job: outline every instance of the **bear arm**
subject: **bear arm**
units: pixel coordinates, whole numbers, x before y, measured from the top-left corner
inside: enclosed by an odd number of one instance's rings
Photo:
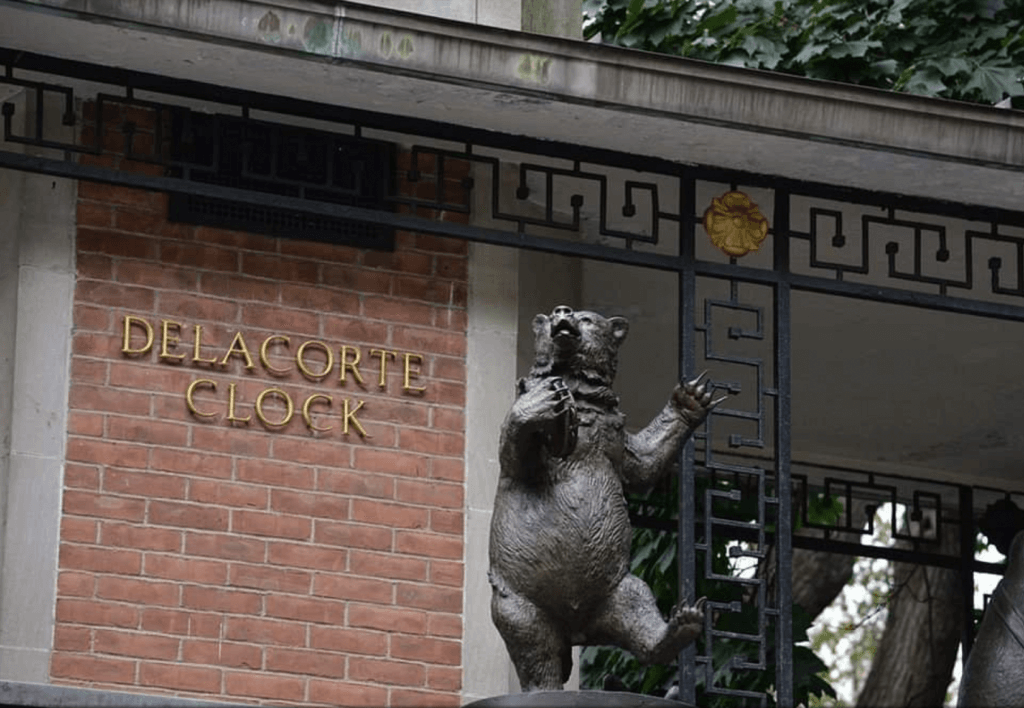
[[[687,425],[675,406],[670,402],[663,409],[645,428],[634,434],[627,434],[623,461],[622,474],[623,482],[629,491],[645,491],[657,481],[677,457],[681,446],[689,439],[693,429]]]

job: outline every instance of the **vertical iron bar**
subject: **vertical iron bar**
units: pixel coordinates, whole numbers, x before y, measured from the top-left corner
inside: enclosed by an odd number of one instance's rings
[[[973,572],[974,550],[975,536],[973,514],[973,491],[970,486],[962,485],[959,491],[960,545],[960,573],[964,619],[962,633],[962,660],[965,667],[972,647],[974,633],[973,616],[974,583]]]
[[[781,276],[775,287],[774,308],[774,355],[776,399],[775,433],[776,463],[776,492],[778,500],[776,526],[777,578],[776,659],[776,703],[780,706],[793,705],[792,608],[792,547],[791,440],[790,435],[791,405],[791,366],[790,353],[791,337],[789,268],[789,214],[790,198],[788,192],[776,188],[774,202],[774,270]]]
[[[678,330],[680,361],[680,378],[695,374],[695,323],[696,301],[695,248],[695,197],[696,181],[687,175],[680,175],[679,215],[679,255],[682,267],[679,273]],[[680,450],[680,462],[678,536],[678,567],[681,601],[689,604],[696,600],[695,514],[694,449],[695,443],[691,441]],[[679,653],[679,700],[690,705],[695,704],[695,666],[696,646],[691,644]]]

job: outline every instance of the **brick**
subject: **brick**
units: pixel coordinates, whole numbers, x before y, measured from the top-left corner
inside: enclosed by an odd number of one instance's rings
[[[199,289],[202,293],[213,296],[230,298],[235,301],[254,301],[266,303],[280,303],[280,293],[281,285],[275,281],[218,272],[204,272],[200,275]]]
[[[388,499],[393,497],[394,491],[394,482],[392,478],[380,475],[370,475],[365,473],[345,470],[319,470],[317,477],[317,490],[327,492],[331,492],[356,496]]]
[[[456,588],[406,583],[398,583],[396,590],[396,604],[405,607],[412,607],[434,611],[458,613],[462,611],[463,600],[460,586]]]
[[[464,485],[434,480],[421,480],[401,479],[396,481],[396,500],[435,507],[462,509],[464,501]]]
[[[142,629],[150,632],[210,638],[220,638],[222,631],[222,615],[215,613],[203,613],[186,610],[176,610],[145,607],[142,612],[141,623]]]
[[[204,529],[214,531],[227,531],[230,513],[228,509],[209,505],[158,501],[154,500],[149,503],[149,520],[151,524],[176,526],[194,529]]]
[[[119,548],[132,548],[142,550],[165,551],[180,551],[182,542],[182,532],[170,529],[155,528],[138,524],[133,524],[104,521],[100,527],[100,541],[104,546]]]
[[[361,296],[356,293],[344,290],[340,290],[320,285],[312,286],[287,283],[281,283],[281,306],[328,313],[349,314],[358,314]]]
[[[428,666],[426,684],[427,688],[443,691],[459,692],[462,688],[462,670],[459,668],[453,668],[438,666]]]
[[[346,262],[354,263],[358,261],[360,252],[357,248],[320,242],[288,239],[281,239],[279,243],[279,249],[282,255],[287,255],[310,259],[317,261]]]
[[[81,357],[75,357],[72,359],[70,379],[74,382],[79,383],[95,383],[102,384],[106,383],[108,366],[107,362],[98,360],[88,359]]]
[[[58,595],[62,597],[92,597],[95,591],[96,575],[90,572],[66,571],[60,571],[58,576],[57,589]]]
[[[76,245],[79,250],[87,252],[94,252],[117,257],[145,259],[154,259],[158,254],[159,242],[153,238],[147,236],[128,234],[107,229],[88,228],[80,226],[77,231]]]
[[[461,536],[464,531],[464,515],[462,510],[452,510],[430,509],[430,529],[436,532]]]
[[[433,264],[433,255],[403,250],[397,250],[393,252],[375,251],[364,252],[363,263],[367,268],[375,268],[412,274],[431,275]]]
[[[430,581],[436,585],[446,586],[456,588],[462,588],[464,580],[464,566],[462,562],[458,561],[444,561],[433,558],[430,562],[430,571],[429,575]],[[461,606],[461,598],[459,601]]]
[[[185,293],[161,291],[158,296],[160,311],[174,313],[174,319],[179,322],[183,321],[191,323],[209,321],[226,324],[237,321],[239,310],[239,306],[233,302]],[[191,335],[195,333],[186,330],[181,337],[192,342]],[[215,346],[212,350],[218,358],[222,358],[222,350]],[[231,340],[229,340],[223,343],[225,352]],[[209,350],[203,350],[207,357],[213,353]],[[205,345],[206,340],[205,335],[202,340]]]
[[[312,626],[310,630],[310,648],[317,649],[342,652],[348,654],[360,654],[372,656],[383,656],[387,654],[388,638],[387,633],[338,627]]]
[[[393,602],[394,596],[394,583],[384,580],[367,578],[336,574],[316,574],[313,585],[313,595],[318,596],[349,600],[356,600],[381,604],[389,604]]]
[[[452,456],[462,456],[464,449],[464,439],[462,434],[403,428],[399,432],[399,446],[404,450],[429,454]]]
[[[423,477],[427,476],[430,460],[425,456],[396,451],[356,447],[353,466],[360,471],[369,472],[381,472],[389,474],[397,474],[406,476]]]
[[[92,630],[82,627],[72,627],[59,625],[55,628],[53,649],[57,652],[75,652],[90,653]]]
[[[134,206],[141,209],[157,210],[162,201],[157,194],[139,189],[135,189],[127,187],[113,186],[93,182],[83,181],[79,183],[78,194],[79,199]]]
[[[267,562],[271,564],[316,570],[335,571],[343,571],[347,566],[348,553],[345,549],[325,548],[309,544],[270,541],[268,545]]]
[[[393,689],[390,693],[390,707],[395,708],[456,708],[461,704],[458,694],[435,693],[424,691]]]
[[[348,265],[324,263],[322,267],[322,283],[327,286],[351,290],[360,293],[367,293],[390,294],[394,276],[386,272],[374,271]]]
[[[188,434],[188,426],[180,424],[143,418],[135,418],[111,415],[107,418],[108,437],[114,440],[122,440],[145,444],[183,447],[187,444]]]
[[[464,481],[465,477],[465,463],[460,459],[451,459],[435,458],[431,461],[429,477],[436,479],[441,479],[460,482]]]
[[[303,625],[293,622],[251,617],[231,617],[227,620],[224,637],[229,640],[247,643],[253,645],[301,646],[305,643],[306,630]]]
[[[120,283],[144,285],[157,289],[182,290],[190,291],[195,289],[198,276],[196,269],[170,265],[158,262],[129,260],[116,262],[113,279]],[[168,319],[181,322],[177,312],[164,310]],[[159,346],[159,330],[157,330],[157,346]],[[155,329],[159,326],[157,322],[153,322]]]
[[[167,366],[142,366],[138,361],[122,360],[119,350],[117,355],[118,361],[110,365],[109,380],[110,385],[119,388],[140,390],[151,393],[164,393],[181,395],[190,382],[191,375],[188,371],[181,369],[173,369]],[[114,342],[119,348],[120,342]]]
[[[278,512],[332,519],[347,519],[349,515],[349,501],[347,497],[336,496],[331,494],[299,492],[279,489],[271,491],[271,509]]]
[[[60,537],[62,541],[76,543],[95,544],[97,539],[98,529],[98,522],[92,519],[70,517],[66,516],[61,519],[60,530]]]
[[[405,553],[435,558],[461,559],[463,551],[462,539],[449,536],[425,533],[417,531],[397,531],[395,539],[395,551],[399,553]]]
[[[84,465],[72,463],[65,463],[64,484],[67,489],[77,489],[98,490],[99,486],[100,472],[98,467],[90,465]]]
[[[308,690],[310,702],[352,708],[378,708],[387,704],[387,688],[373,685],[315,679],[310,678]]]
[[[308,594],[311,586],[312,574],[306,571],[281,569],[262,565],[252,565],[232,563],[229,570],[229,584],[233,586],[251,588],[274,592],[279,592],[301,594]]]
[[[138,496],[149,498],[161,498],[182,499],[185,495],[185,480],[179,476],[155,473],[151,471],[140,472],[107,468],[102,475],[102,488],[104,492],[111,494]]]
[[[151,211],[145,211],[122,207],[116,210],[114,222],[115,226],[118,230],[132,232],[141,234],[171,236],[174,232],[177,226],[179,231],[187,225],[169,223],[163,214]]]
[[[77,205],[77,209],[76,224],[80,227],[108,227],[113,225],[113,218],[114,210],[107,204],[83,201],[80,200]]]
[[[440,356],[431,357],[431,377],[435,379],[445,379],[460,382],[464,382],[466,378],[465,369],[465,359]]]
[[[246,482],[256,483],[293,489],[314,489],[314,468],[294,465],[285,465],[279,462],[259,459],[239,459],[237,463],[237,479]]]
[[[185,554],[192,556],[201,556],[231,561],[263,562],[266,556],[266,542],[259,539],[253,539],[226,534],[188,532],[185,538]]]
[[[317,314],[302,310],[271,306],[264,304],[242,304],[242,321],[246,322],[248,326],[278,333],[288,333],[316,337],[319,333],[319,318]]]
[[[150,450],[147,446],[130,444],[124,442],[100,440],[92,440],[81,438],[73,438],[68,441],[67,458],[72,461],[99,464],[107,464],[125,468],[145,468]]]
[[[421,611],[376,605],[370,605],[350,603],[348,614],[348,626],[357,628],[372,629],[390,632],[400,632],[408,634],[423,634],[426,630],[426,613]]]
[[[79,250],[76,254],[76,273],[78,278],[82,280],[95,280],[104,281],[112,279],[113,267],[113,259],[109,256],[103,254],[83,252]]]
[[[141,569],[142,554],[134,551],[81,546],[63,543],[60,548],[60,554],[59,567],[74,570],[85,570],[103,573],[113,573],[123,575],[138,575]]]
[[[435,636],[461,638],[463,633],[463,623],[461,614],[432,613],[428,613],[427,620],[427,634]]]
[[[95,307],[82,304],[76,304],[73,308],[73,320],[76,331],[88,331],[96,333],[110,333],[112,329],[111,309],[107,308]]]
[[[449,255],[438,255],[435,259],[435,276],[439,278],[445,278],[462,281],[466,280],[468,276],[468,260],[465,256]]]
[[[439,407],[435,407],[431,409],[431,427],[437,429],[450,430],[462,434],[465,430],[465,419],[464,412],[461,410]]]
[[[346,603],[339,601],[315,598],[290,597],[278,595],[268,595],[266,599],[266,614],[271,617],[338,626],[344,623]]]
[[[459,255],[466,255],[468,252],[468,242],[462,239],[437,236],[431,234],[415,233],[415,247],[420,250],[424,250],[439,253],[447,253]]]
[[[389,400],[381,398],[376,398],[365,409],[365,416],[361,410],[360,415],[364,420],[388,422],[406,426],[417,426],[424,427],[428,425],[430,411],[422,402],[414,399],[396,400]]]
[[[302,283],[317,284],[319,280],[319,265],[316,260],[312,260],[283,257],[277,254],[267,254],[247,252],[242,254],[241,271],[248,275],[282,281],[291,281],[295,283]]]
[[[318,676],[330,678],[345,678],[346,670],[346,664],[345,657],[341,655],[309,650],[276,648],[268,648],[266,656],[266,671],[272,671],[299,674],[305,676]]]
[[[207,477],[226,478],[230,477],[232,473],[232,460],[229,456],[212,454],[203,452],[154,448],[152,452],[152,462],[149,469],[160,471],[174,472]]]
[[[279,465],[298,464],[312,465],[333,466],[339,458],[347,461],[349,456],[347,446],[342,443],[335,444],[325,439],[321,439],[314,444],[310,444],[310,440],[306,437],[290,437],[276,436],[273,441],[272,455],[277,460]],[[335,401],[335,414],[339,420],[341,416],[340,409],[341,401],[339,397]],[[334,431],[330,434],[340,434],[340,427],[336,418]],[[379,433],[379,426],[374,426],[374,430],[369,432],[376,437]],[[353,429],[350,433],[350,438],[358,438],[358,432]],[[362,422],[362,411],[355,415]]]
[[[87,413],[80,411],[70,410],[68,416],[67,430],[69,435],[76,435],[101,438],[104,434],[105,416],[100,413]]]
[[[180,587],[177,583],[161,582],[110,576],[99,576],[96,582],[96,596],[100,599],[132,603],[142,605],[151,605],[175,607],[179,605]]]
[[[426,528],[429,523],[429,511],[423,508],[401,504],[363,499],[352,499],[351,516],[352,521],[371,523],[389,527],[408,528]]]
[[[439,354],[465,356],[466,350],[466,338],[464,334],[452,333],[431,329],[399,326],[393,328],[391,345],[399,350]]]
[[[96,600],[58,598],[56,605],[56,620],[59,625],[64,623],[112,627],[137,628],[139,621],[139,608],[127,605]]]
[[[396,276],[394,282],[394,295],[398,298],[405,298],[449,305],[452,301],[453,289],[452,283],[434,278],[429,278],[410,276]]]
[[[267,508],[268,492],[265,487],[260,486],[219,481],[201,480],[190,480],[188,496],[189,500],[200,503],[221,505],[225,506],[263,509]]]
[[[72,334],[72,352],[73,356],[112,359],[120,355],[120,343],[112,337],[97,337],[94,333],[78,331]]]
[[[307,518],[255,511],[233,510],[231,514],[231,528],[233,532],[264,536],[268,536],[280,539],[308,540],[312,532],[312,521]]]
[[[170,664],[142,662],[139,668],[139,678],[138,685],[143,686],[158,686],[183,691],[211,694],[220,694],[221,682],[221,673],[218,669]]]
[[[316,543],[375,550],[391,550],[393,545],[392,533],[391,529],[367,525],[317,520],[315,525],[314,538]]]
[[[409,660],[451,666],[458,666],[461,662],[461,642],[426,637],[396,634],[391,637],[390,654],[392,658]]]
[[[211,585],[223,585],[227,578],[227,564],[221,561],[201,560],[184,556],[164,554],[147,553],[145,557],[145,574],[152,577],[187,582]]]
[[[285,701],[297,702],[302,701],[304,694],[305,679],[282,676],[274,676],[251,672],[228,672],[225,676],[224,684],[226,694],[236,696],[247,696]]]
[[[239,256],[237,251],[204,244],[167,240],[162,240],[160,244],[159,258],[166,263],[199,268],[206,270],[237,272],[239,267]]]
[[[405,580],[418,580],[425,581],[427,577],[427,561],[420,558],[405,557],[392,554],[367,552],[363,551],[351,550],[349,556],[349,569],[352,574],[376,577]]]
[[[50,665],[50,676],[56,679],[67,679],[92,683],[99,681],[118,684],[133,684],[135,673],[135,661],[126,659],[101,658],[92,656],[74,655],[69,655],[57,653],[52,657]]]
[[[182,642],[182,662],[234,668],[260,670],[263,663],[263,650],[259,647],[248,644],[224,642],[213,640],[200,640],[190,639]]]
[[[141,659],[152,659],[173,660],[177,658],[179,647],[179,640],[175,638],[158,636],[146,633],[130,632],[102,629],[96,629],[94,639],[94,651],[99,654],[112,654]]]
[[[408,300],[368,295],[364,295],[362,299],[362,313],[364,317],[392,322],[398,322],[417,325],[431,325],[433,320],[433,310],[429,304],[415,302]]]
[[[466,386],[462,383],[439,381],[431,386],[431,395],[433,400],[441,404],[450,406],[465,407]]]
[[[224,612],[236,614],[256,614],[261,610],[262,599],[260,594],[251,592],[187,585],[182,589],[182,606],[188,608]]]
[[[370,681],[387,685],[422,686],[426,680],[425,667],[420,664],[398,661],[358,657],[349,657],[349,678],[358,681]]]

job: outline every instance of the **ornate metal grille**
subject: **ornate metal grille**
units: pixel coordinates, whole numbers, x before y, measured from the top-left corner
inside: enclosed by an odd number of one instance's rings
[[[665,161],[397,116],[376,114],[0,49],[1,83],[25,89],[32,120],[19,132],[16,102],[3,104],[4,141],[27,151],[0,150],[1,167],[277,209],[318,218],[340,219],[387,229],[403,229],[671,272],[678,276],[679,367],[687,373],[711,365],[717,390],[733,394],[682,455],[677,519],[682,600],[694,602],[698,585],[713,584],[722,594],[712,598],[703,643],[684,652],[680,662],[680,699],[693,702],[697,688],[755,704],[793,704],[791,563],[794,547],[870,555],[959,568],[965,588],[973,588],[972,573],[1000,569],[975,560],[971,552],[977,510],[1000,495],[992,490],[825,468],[794,475],[790,434],[792,292],[802,291],[1024,322],[1024,213],[886,194]],[[384,194],[380,206],[326,194],[283,170],[261,170],[259,191],[244,181],[190,180],[185,127],[198,100],[234,112],[234,121],[259,121],[277,131],[314,122],[323,139],[334,146],[361,139],[402,146],[410,154],[404,180],[415,189]],[[695,236],[703,206],[722,193],[738,189],[753,196],[771,223],[768,246],[738,262]],[[920,534],[900,532],[904,547],[877,549],[855,541],[871,529],[853,516],[858,501],[907,505],[915,516],[960,527],[962,552],[955,556],[927,551]],[[83,96],[95,103],[95,124],[72,139],[48,135],[46,125],[72,126],[83,86],[96,87]],[[822,494],[843,499],[846,512],[834,525],[815,523],[807,515],[808,500]],[[771,577],[724,572],[712,562],[716,547],[769,568]],[[770,690],[752,691],[728,686],[719,679],[725,671],[769,674]],[[102,160],[109,146],[147,169],[116,169]],[[131,117],[136,110],[157,115],[153,132],[141,132]],[[724,667],[715,650],[724,641],[737,649]],[[727,618],[752,613],[753,623],[737,630]],[[432,218],[440,212],[466,214],[466,224]],[[475,207],[468,211],[454,195],[471,191]],[[122,142],[104,145],[111,119]],[[793,535],[794,522],[819,533]],[[217,156],[217,143],[203,153]]]

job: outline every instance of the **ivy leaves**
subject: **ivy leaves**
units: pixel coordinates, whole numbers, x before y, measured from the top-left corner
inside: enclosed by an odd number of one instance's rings
[[[584,0],[584,36],[623,46],[717,62],[931,96],[990,104],[1024,93],[1024,0]]]

